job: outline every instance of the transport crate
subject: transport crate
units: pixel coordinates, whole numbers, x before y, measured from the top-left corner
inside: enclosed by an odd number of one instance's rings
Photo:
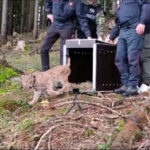
[[[63,64],[65,65],[67,62],[68,57],[70,57],[71,61],[71,73],[69,77],[69,81],[73,83],[80,83],[88,81],[92,81],[92,91],[102,91],[113,90],[121,85],[120,80],[120,76],[116,66],[115,67],[114,60],[116,51],[116,47],[117,46],[106,43],[100,42],[94,39],[89,39],[91,40],[85,39],[70,39],[72,40],[67,40],[66,43],[63,48]]]

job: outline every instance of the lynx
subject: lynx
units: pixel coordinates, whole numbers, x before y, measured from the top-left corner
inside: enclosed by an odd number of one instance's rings
[[[45,92],[50,96],[57,96],[64,93],[65,92],[69,91],[71,85],[68,81],[68,76],[69,76],[71,72],[70,67],[70,59],[68,59],[68,61],[67,65],[64,66],[60,65],[52,68],[44,72],[36,72],[26,75],[22,75],[22,82],[23,88],[28,89],[32,89],[34,92],[33,100],[29,102],[29,105],[33,105],[38,102],[39,99],[42,93]]]

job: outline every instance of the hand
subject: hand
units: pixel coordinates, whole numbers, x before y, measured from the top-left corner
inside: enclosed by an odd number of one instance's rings
[[[72,34],[71,39],[75,39],[76,38],[75,34]]]
[[[99,42],[100,41],[104,41],[102,37],[98,37]]]
[[[113,43],[115,45],[119,44],[118,43],[118,39],[120,38],[116,38]]]
[[[104,41],[107,43],[114,44],[112,40],[108,39]]]
[[[145,25],[143,24],[138,24],[136,28],[136,33],[140,35],[142,35],[145,31]]]
[[[47,18],[51,20],[52,24],[53,22],[53,15],[52,14],[48,14],[47,17]]]
[[[92,37],[87,37],[87,39],[92,39]]]

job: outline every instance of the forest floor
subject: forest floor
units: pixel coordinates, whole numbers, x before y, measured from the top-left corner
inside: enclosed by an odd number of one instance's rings
[[[32,99],[33,95],[32,91],[24,90],[20,82],[15,81],[11,79],[7,79],[4,83],[0,83],[0,149],[98,149],[109,150],[114,140],[122,130],[127,121],[128,116],[135,110],[141,110],[146,114],[147,122],[143,127],[140,133],[139,132],[141,138],[135,138],[130,148],[138,150],[150,149],[150,93],[144,93],[134,97],[125,98],[110,91],[105,92],[103,91],[90,95],[82,94],[78,95],[78,100],[83,111],[79,111],[77,105],[72,109],[69,114],[65,114],[71,105],[74,95],[69,93],[53,98],[49,97],[43,99],[32,107],[27,104]],[[30,38],[33,36],[30,34],[19,35],[19,34],[14,37],[9,37],[10,42],[5,45],[1,46],[1,50],[3,51],[10,66],[25,73],[28,73],[41,70],[40,58],[39,51],[42,38],[36,41]],[[52,66],[58,65],[59,63],[58,43],[56,43],[53,48],[54,50],[51,54]],[[15,49],[16,44],[18,39],[25,40],[26,42],[25,50],[21,51]],[[44,35],[42,31],[41,35]]]

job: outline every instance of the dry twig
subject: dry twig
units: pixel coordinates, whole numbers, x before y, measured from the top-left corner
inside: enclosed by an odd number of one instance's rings
[[[141,144],[137,150],[141,150],[145,145],[146,148],[146,146],[150,141],[148,140],[145,141]]]
[[[62,106],[67,104],[78,103],[86,104],[95,106],[100,107],[112,112],[112,113],[116,114],[124,119],[126,118],[126,116],[108,107],[102,104],[98,103],[94,103],[81,101],[78,101],[74,102],[65,102],[58,104],[55,105],[55,107]]]
[[[75,125],[80,126],[85,128],[89,128],[84,126],[85,125],[75,123],[67,122],[65,123],[61,123],[57,125],[55,125],[49,128],[41,137],[34,149],[34,150],[38,150],[40,145],[42,141],[48,134],[52,132],[52,130],[53,130],[61,126],[68,125]]]

